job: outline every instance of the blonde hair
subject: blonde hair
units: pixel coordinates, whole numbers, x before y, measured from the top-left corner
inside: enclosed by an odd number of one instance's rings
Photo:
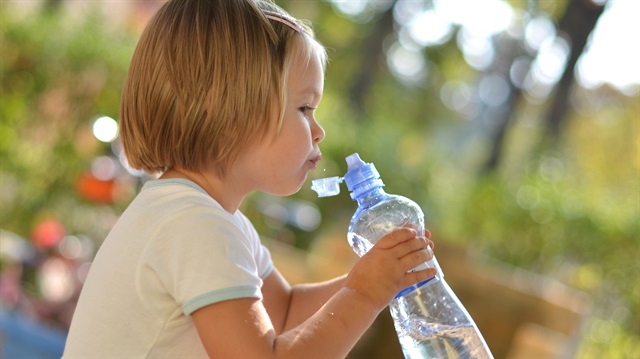
[[[196,171],[212,166],[223,175],[240,152],[251,142],[261,140],[271,126],[280,127],[283,115],[288,74],[294,61],[301,58],[309,60],[316,55],[324,67],[327,53],[317,41],[310,26],[294,19],[275,4],[258,0],[170,0],[162,6],[146,27],[135,50],[123,90],[120,111],[120,134],[126,157],[132,167],[151,173],[163,172],[174,166]],[[268,19],[262,11],[274,13],[286,20],[301,27],[299,31],[285,23]]]

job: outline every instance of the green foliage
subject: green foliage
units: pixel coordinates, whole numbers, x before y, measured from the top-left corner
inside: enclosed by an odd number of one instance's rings
[[[0,159],[2,166],[0,173],[2,206],[0,227],[28,237],[33,225],[45,217],[53,217],[62,221],[70,232],[88,232],[102,236],[107,228],[98,225],[97,217],[104,217],[104,210],[113,213],[109,208],[99,209],[79,197],[77,190],[77,180],[82,173],[90,169],[92,159],[107,152],[109,147],[98,142],[91,133],[92,121],[99,115],[117,116],[120,92],[128,61],[133,50],[133,38],[123,32],[106,32],[103,17],[95,11],[82,19],[69,20],[57,11],[45,11],[21,16],[9,10],[4,2],[0,11],[2,55],[0,71],[2,94],[0,110]]]

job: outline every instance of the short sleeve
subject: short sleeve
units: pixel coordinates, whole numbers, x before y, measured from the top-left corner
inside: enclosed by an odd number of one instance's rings
[[[273,265],[270,253],[268,249],[263,245],[257,232],[255,228],[251,223],[246,216],[239,212],[238,213],[239,220],[242,224],[243,229],[247,236],[254,245],[257,250],[255,255],[259,275],[261,279],[265,279],[269,275],[273,269]]]
[[[262,246],[255,230],[248,220],[242,215],[241,226],[236,217],[221,209],[201,206],[180,213],[164,227],[157,230],[157,240],[152,241],[143,255],[141,270],[152,271],[157,279],[157,283],[165,289],[186,315],[190,315],[194,311],[207,305],[231,299],[251,297],[261,299],[262,280],[271,270],[271,260],[267,249]]]

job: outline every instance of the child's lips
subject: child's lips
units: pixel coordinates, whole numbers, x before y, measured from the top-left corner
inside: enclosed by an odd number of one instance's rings
[[[315,166],[313,167],[317,166],[317,163],[321,161],[322,157],[322,156],[320,153],[319,155],[311,159],[310,158],[310,162]]]

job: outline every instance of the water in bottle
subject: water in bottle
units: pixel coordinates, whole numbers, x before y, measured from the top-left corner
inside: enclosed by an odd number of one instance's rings
[[[403,353],[406,359],[431,358],[468,358],[489,359],[493,357],[481,334],[471,317],[444,279],[443,274],[435,257],[412,270],[417,270],[429,267],[438,269],[436,276],[425,281],[404,289],[390,302],[390,310]],[[348,170],[344,177],[332,177],[313,181],[312,187],[321,197],[339,194],[339,184],[344,181],[351,192],[351,196],[359,205],[350,222],[347,238],[354,251],[360,256],[364,255],[379,239],[394,229],[408,226],[417,230],[419,235],[424,236],[424,215],[419,206],[413,201],[403,196],[388,194],[382,189],[384,185],[374,165],[362,161],[357,153],[347,157]]]

